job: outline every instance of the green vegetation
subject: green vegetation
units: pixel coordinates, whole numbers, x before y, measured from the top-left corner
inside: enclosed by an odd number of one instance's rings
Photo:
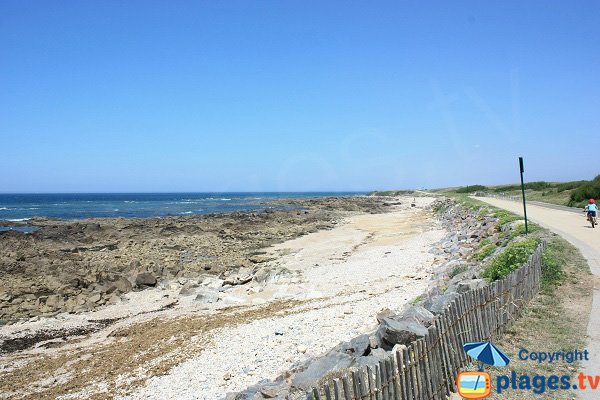
[[[547,245],[542,255],[542,287],[540,291],[524,310],[522,315],[496,342],[511,358],[511,370],[515,370],[518,374],[537,374],[544,375],[553,374],[573,376],[579,365],[559,361],[550,365],[519,360],[517,356],[520,348],[547,348],[559,350],[570,350],[585,346],[585,335],[588,317],[591,306],[591,296],[593,284],[587,263],[578,250],[566,241],[535,224],[529,223],[529,237],[524,237],[525,227],[522,222],[498,235],[504,243],[508,243],[505,249],[489,262],[482,275],[489,280],[500,279],[524,264],[542,240],[546,240]],[[461,202],[467,201],[470,208],[476,209],[479,204],[479,216],[493,214],[498,220],[497,227],[522,218],[513,214],[488,206],[480,207],[481,203],[463,194],[454,193],[449,196]],[[493,400],[536,400],[539,395],[524,391],[510,391],[500,394],[493,394],[489,398]],[[545,394],[545,398],[559,400],[572,399],[572,394],[567,391],[556,391]],[[489,251],[494,246],[489,239],[482,239],[479,244],[479,249],[475,254],[479,257],[485,258],[482,253]],[[556,187],[553,193],[558,194]],[[569,187],[563,190],[568,193]]]
[[[468,266],[465,264],[458,264],[460,265],[456,265],[448,274],[449,278],[452,278],[459,274],[464,272],[468,270]]]
[[[526,195],[527,201],[537,201],[554,204],[561,205],[568,205],[570,198],[571,194],[571,190],[560,191],[557,189],[549,189],[544,191],[527,191]],[[520,196],[520,192],[515,194]]]
[[[386,191],[375,191],[367,193],[368,196],[396,196],[409,195],[414,194],[414,190],[390,190]]]
[[[547,291],[552,289],[552,285],[562,284],[567,276],[563,266],[571,264],[576,264],[581,271],[588,271],[587,262],[576,248],[556,235],[552,240],[548,241],[546,248],[542,256],[542,288]]]
[[[486,191],[489,189],[485,186],[481,185],[471,185],[473,186],[469,186],[461,187],[454,192],[459,193],[472,193],[478,191]]]
[[[523,223],[516,226],[511,230],[510,231],[506,231],[505,235],[508,242],[512,241],[514,239],[519,236],[525,235],[525,224]],[[538,225],[530,222],[528,224],[528,233],[531,233],[539,231],[542,228]]]
[[[586,342],[585,335],[591,304],[591,296],[593,284],[587,263],[577,249],[560,237],[553,235],[547,237],[547,246],[542,259],[542,290],[525,308],[522,316],[496,342],[511,358],[511,369],[519,375],[545,375],[552,374],[573,376],[574,372],[579,370],[579,363],[570,364],[565,361],[558,361],[552,364],[538,363],[520,360],[517,355],[521,348],[533,349],[542,348],[561,350],[571,350],[584,347]],[[494,394],[488,399],[497,400],[537,400],[541,396],[525,391],[510,390],[499,394]],[[567,391],[554,391],[544,394],[544,399],[563,400],[572,400],[572,394]]]
[[[411,303],[412,304],[414,305],[426,299],[426,295],[427,294],[423,293],[419,295],[412,300]]]
[[[548,182],[542,181],[528,182],[524,184],[527,199],[533,201],[538,201],[555,204],[576,207],[583,207],[589,198],[600,198],[600,174],[592,180],[583,180],[564,182]],[[471,194],[478,191],[482,191],[513,196],[521,196],[521,184],[506,184],[508,185],[491,186],[473,185],[457,188],[439,190],[439,192],[447,195],[456,194]]]
[[[488,207],[487,203],[482,202],[469,196],[466,194],[449,193],[445,193],[446,196],[455,200],[456,201],[460,202],[463,206],[476,211],[480,211],[484,207]]]
[[[591,181],[585,181],[572,191],[568,205],[573,206],[584,206],[589,198],[600,198],[600,174]]]
[[[519,220],[523,219],[522,218],[508,211],[504,210],[496,210],[493,214],[498,220],[496,224],[496,226],[498,229],[503,225],[507,223]]]
[[[524,184],[525,190],[535,190],[539,191],[554,187],[557,184],[541,181],[537,181],[535,182],[529,182]],[[506,185],[496,186],[492,188],[492,191],[497,193],[513,191],[517,190],[521,190],[521,184],[513,184],[511,185]]]
[[[490,255],[496,250],[496,246],[493,244],[488,244],[479,249],[475,254],[474,252],[473,258],[479,261],[483,260]]]
[[[540,238],[529,238],[516,242],[510,243],[503,252],[496,256],[484,270],[482,276],[490,281],[494,281],[505,277],[525,263],[529,257],[536,249],[540,242]]]

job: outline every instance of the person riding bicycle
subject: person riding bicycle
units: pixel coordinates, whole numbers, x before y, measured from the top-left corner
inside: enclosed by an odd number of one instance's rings
[[[596,217],[598,208],[597,207],[593,198],[590,198],[587,205],[585,206],[585,210],[587,214],[588,218],[594,218],[594,223],[596,223]]]

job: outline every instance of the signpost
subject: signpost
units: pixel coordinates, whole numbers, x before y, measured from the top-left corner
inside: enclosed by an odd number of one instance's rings
[[[524,174],[523,157],[519,157],[520,172],[521,182],[522,195],[524,212],[525,224],[525,233],[527,236],[528,232],[528,224],[526,208],[526,202],[524,185],[523,172]]]

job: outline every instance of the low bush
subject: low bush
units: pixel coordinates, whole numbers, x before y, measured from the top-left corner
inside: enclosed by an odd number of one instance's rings
[[[548,182],[542,181],[535,181],[533,182],[529,182],[524,184],[525,189],[541,191],[542,190],[552,188],[557,185]],[[498,193],[501,192],[508,192],[512,191],[521,190],[521,184],[513,184],[511,185],[504,185],[493,188],[493,191]]]
[[[479,261],[483,260],[490,255],[496,250],[496,246],[493,244],[489,244],[484,246],[473,255],[473,258]]]
[[[498,210],[493,213],[494,217],[498,218],[498,220],[495,227],[499,228],[506,223],[522,219],[522,218],[508,211],[502,210]]]
[[[540,239],[536,238],[529,238],[521,241],[510,243],[503,252],[496,256],[484,270],[482,276],[490,281],[494,281],[505,277],[524,264],[540,243]]]
[[[511,230],[506,232],[506,237],[508,241],[511,241],[518,236],[526,235],[525,234],[525,225],[524,223],[516,226]],[[528,225],[528,233],[532,233],[540,230],[542,228],[536,224],[529,222]]]
[[[459,274],[464,272],[467,271],[468,267],[467,265],[463,264],[458,264],[460,265],[456,265],[448,275],[450,279],[451,278],[452,278]]]
[[[461,187],[454,192],[458,193],[472,193],[478,191],[486,191],[489,189],[485,186],[481,185],[472,185],[470,186]]]
[[[586,203],[589,198],[600,198],[600,174],[591,181],[586,182],[582,184],[577,188],[573,190],[570,197],[569,204],[571,206],[580,206]]]
[[[589,182],[590,181],[581,180],[579,181],[575,181],[560,183],[556,185],[556,189],[558,193],[568,190],[572,190],[577,188]]]

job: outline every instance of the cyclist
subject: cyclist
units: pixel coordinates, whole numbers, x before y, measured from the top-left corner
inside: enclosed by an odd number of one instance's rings
[[[588,218],[594,218],[594,223],[597,224],[597,222],[596,217],[598,208],[597,207],[593,198],[590,198],[587,205],[585,207],[585,211],[587,212],[588,220],[590,219]]]

